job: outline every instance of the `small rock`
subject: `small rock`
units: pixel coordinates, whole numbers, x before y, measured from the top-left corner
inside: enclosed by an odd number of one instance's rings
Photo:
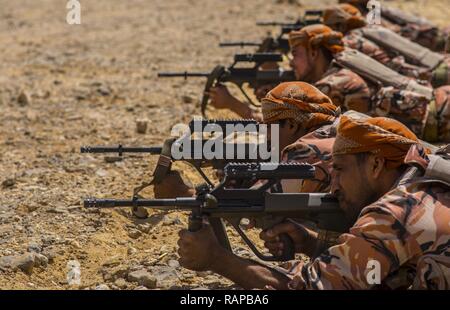
[[[15,258],[13,264],[13,266],[18,268],[20,269],[24,272],[28,274],[31,274],[33,269],[35,265],[35,255],[31,253],[27,253],[25,254]]]
[[[11,187],[15,185],[15,180],[13,179],[7,179],[2,182],[2,186],[5,188],[7,188]]]
[[[122,161],[123,159],[123,157],[119,156],[105,156],[104,158],[105,162],[109,163],[113,163]]]
[[[38,209],[38,205],[34,203],[30,203],[32,204],[28,204],[27,203],[26,208],[30,213],[36,211]]]
[[[78,241],[74,240],[68,240],[66,243],[77,249],[81,249],[82,247]]]
[[[193,102],[193,98],[191,96],[187,95],[183,95],[182,98],[183,103],[189,104]]]
[[[119,259],[119,257],[115,256],[111,258],[102,264],[102,266],[106,267],[110,267],[119,266],[121,263]]]
[[[128,273],[128,269],[130,269],[126,266],[121,265],[119,266],[114,268],[111,272],[112,275],[114,280],[118,279],[119,278],[126,278],[126,277]]]
[[[14,268],[14,256],[9,255],[7,256],[0,257],[0,269],[4,269],[4,270],[12,268]]]
[[[109,173],[105,170],[103,169],[99,169],[96,171],[96,175],[100,177],[106,177],[108,174]]]
[[[31,252],[40,253],[42,250],[42,248],[38,243],[34,242],[30,242],[27,249],[29,251],[27,252]]]
[[[157,282],[156,278],[151,275],[150,273],[145,270],[138,270],[132,272],[128,274],[128,281],[132,282],[136,282],[140,285],[142,285],[148,288],[152,289],[156,288]]]
[[[140,120],[137,120],[136,123],[136,127],[137,133],[141,134],[145,134],[147,130],[148,121],[144,119]]]
[[[164,226],[168,226],[178,224],[182,224],[181,220],[177,217],[172,218],[166,215],[165,215],[162,221],[162,225]]]
[[[147,290],[149,289],[144,286],[139,286],[133,289],[136,290]]]
[[[111,93],[110,89],[109,89],[106,87],[99,87],[97,90],[98,93],[103,96],[109,96]]]
[[[114,283],[115,285],[121,289],[123,289],[127,288],[128,285],[125,279],[121,278],[117,279]]]
[[[151,225],[147,224],[139,224],[138,226],[137,224],[137,229],[142,232],[145,233],[149,233],[151,229]]]
[[[42,255],[43,254],[36,253],[35,255],[34,253],[35,261],[35,266],[40,266],[38,267],[46,268],[48,264],[49,260],[46,256]]]
[[[138,230],[134,229],[130,230],[128,233],[129,237],[135,239],[139,238],[142,234],[142,232]]]
[[[165,244],[161,246],[159,250],[159,252],[160,254],[169,253],[173,251],[173,248],[170,246],[166,244]]]
[[[105,284],[101,284],[99,285],[98,285],[93,289],[98,290],[110,290],[109,286]]]
[[[180,266],[179,262],[176,260],[171,259],[171,260],[168,261],[167,264],[169,267],[175,268],[179,268]]]
[[[205,285],[212,286],[219,286],[221,283],[219,279],[215,278],[211,279],[209,279],[203,280],[203,284]]]
[[[44,250],[42,254],[46,257],[47,257],[49,263],[53,263],[55,258],[58,256],[58,252],[54,249],[48,248]]]
[[[137,249],[136,249],[132,247],[128,247],[127,252],[128,255],[132,255],[138,252]]]
[[[30,102],[30,98],[28,94],[24,91],[22,91],[19,95],[17,99],[18,102],[20,106],[25,106],[29,104]]]
[[[154,266],[149,268],[151,272],[157,280],[159,288],[160,287],[168,288],[174,286],[179,279],[178,273],[176,272],[175,268],[167,266]]]

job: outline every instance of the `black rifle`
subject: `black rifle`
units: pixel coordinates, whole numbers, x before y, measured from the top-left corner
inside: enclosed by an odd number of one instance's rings
[[[244,163],[230,163],[224,168],[225,178],[216,188],[204,187],[198,190],[195,197],[186,197],[171,199],[143,199],[136,197],[129,199],[101,199],[93,198],[84,200],[84,206],[88,208],[143,207],[167,210],[190,210],[189,223],[189,231],[197,231],[202,228],[203,217],[207,217],[218,240],[223,247],[231,251],[230,243],[223,223],[224,219],[236,230],[244,241],[259,258],[266,261],[285,260],[293,259],[295,254],[293,242],[287,234],[280,237],[284,245],[282,256],[270,256],[262,254],[242,230],[240,224],[243,219],[253,219],[258,228],[267,229],[289,217],[300,218],[315,222],[318,228],[336,231],[345,232],[348,228],[347,222],[335,198],[327,194],[299,193],[271,193],[267,190],[276,183],[284,179],[310,179],[314,177],[314,167],[306,164],[285,164],[263,163],[256,164]],[[240,179],[267,180],[260,188],[226,188],[227,181]]]
[[[293,27],[302,27],[313,24],[317,24],[322,22],[321,19],[323,14],[323,10],[306,10],[304,16],[298,19],[297,21],[289,23],[283,22],[275,22],[271,21],[269,22],[265,21],[261,22],[257,22],[256,25],[261,26],[272,26]]]
[[[256,52],[260,53],[269,52],[278,52],[283,54],[287,54],[290,50],[289,42],[284,36],[294,30],[299,30],[305,26],[313,24],[316,24],[321,22],[320,18],[323,12],[319,10],[310,10],[306,12],[304,17],[292,23],[276,22],[257,22],[257,26],[281,26],[281,30],[280,34],[275,37],[269,36],[264,38],[262,42],[252,42],[248,41],[232,42],[225,42],[219,43],[220,47],[242,47],[254,46],[258,47]]]
[[[287,54],[290,49],[288,39],[284,38],[284,35],[292,31],[301,29],[302,26],[290,25],[288,26],[283,26],[279,35],[275,37],[269,36],[262,40],[264,41],[258,43],[256,42],[247,42],[243,41],[239,42],[225,42],[219,43],[219,47],[236,47],[257,46],[257,53],[273,53],[277,52],[283,54]]]
[[[208,167],[222,170],[229,163],[238,160],[249,162],[264,162],[269,160],[260,157],[260,151],[264,144],[250,142],[242,143],[230,142],[226,140],[234,137],[215,137],[220,140],[220,144],[223,150],[233,150],[233,154],[240,154],[240,158],[234,156],[208,159],[203,156],[196,156],[195,151],[195,146],[201,146],[202,151],[204,145],[214,137],[203,137],[205,132],[215,134],[214,127],[219,132],[232,135],[238,133],[259,133],[259,124],[254,120],[211,120],[197,119],[189,122],[189,132],[180,138],[172,138],[166,139],[162,146],[137,147],[119,146],[83,146],[80,150],[81,153],[115,153],[121,156],[125,153],[144,153],[154,155],[159,155],[158,162],[153,173],[153,179],[152,184],[159,184],[169,172],[173,161],[181,160],[193,166],[211,187],[213,184],[201,168]],[[187,136],[190,149],[189,155],[185,158],[179,158],[175,159],[172,155],[172,146],[176,143],[181,143]],[[201,133],[202,137],[190,137],[197,133]],[[233,132],[228,132],[231,125]],[[179,150],[182,151],[182,146],[179,146]],[[215,150],[215,145],[210,149]]]
[[[270,62],[281,62],[283,58],[281,54],[265,53],[257,53],[253,54],[239,54],[235,55],[233,64],[229,68],[219,65],[214,68],[211,73],[191,73],[187,72],[181,73],[158,73],[158,77],[183,77],[186,79],[189,77],[207,77],[201,104],[201,112],[204,117],[206,114],[206,109],[209,98],[209,92],[210,88],[220,83],[230,82],[236,85],[251,104],[257,106],[244,90],[243,85],[247,82],[254,90],[260,86],[270,84],[277,84],[283,82],[295,80],[295,76],[292,70],[285,71],[283,70],[261,70],[260,66],[265,63]],[[244,62],[254,63],[255,65],[250,68],[235,68],[235,65]]]

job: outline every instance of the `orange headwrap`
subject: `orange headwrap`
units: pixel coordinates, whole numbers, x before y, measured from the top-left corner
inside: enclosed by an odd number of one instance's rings
[[[339,32],[336,32],[327,26],[320,24],[316,24],[312,25],[306,26],[301,29],[297,31],[293,31],[289,33],[289,43],[291,50],[300,45],[301,45],[307,48],[315,48],[324,47],[329,50],[333,53],[337,53],[344,50],[344,46],[342,40],[343,34]]]
[[[323,22],[328,26],[335,29],[346,32],[355,29],[363,27],[366,25],[366,21],[357,8],[352,5],[348,4],[341,4],[325,9],[323,15]]]
[[[369,0],[340,0],[337,2],[342,3],[348,3],[354,5],[362,5],[366,6]]]
[[[368,152],[381,155],[387,160],[387,168],[391,169],[398,167],[404,163],[404,160],[411,146],[419,143],[416,135],[401,123],[393,119],[381,117],[369,118],[365,120],[356,120],[343,115],[340,119],[335,142],[333,148],[333,155],[341,155],[363,153]]]
[[[286,82],[280,84],[269,92],[262,100],[262,110],[264,122],[269,123],[275,121],[286,119],[292,119],[299,123],[307,130],[313,127],[329,121],[333,121],[338,114],[337,107],[333,105],[330,99],[316,88],[308,83],[302,82]]]

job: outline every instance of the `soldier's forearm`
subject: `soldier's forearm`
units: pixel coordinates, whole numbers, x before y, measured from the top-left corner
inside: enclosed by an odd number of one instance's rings
[[[220,260],[215,263],[212,267],[212,271],[221,275],[229,279],[245,289],[263,289],[268,286],[278,289],[288,289],[287,285],[290,280],[287,276],[273,269],[258,263],[249,259],[245,259],[238,256],[224,249],[220,254]]]
[[[229,106],[231,110],[243,118],[248,119],[254,118],[254,113],[255,115],[257,111],[256,111],[249,105],[241,101],[234,97],[233,98],[230,102]]]

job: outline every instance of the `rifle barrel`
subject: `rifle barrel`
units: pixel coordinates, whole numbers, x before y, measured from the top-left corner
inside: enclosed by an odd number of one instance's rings
[[[189,197],[184,198],[164,199],[103,199],[91,198],[85,199],[83,203],[85,208],[103,208],[126,207],[173,207],[177,209],[189,209],[200,206],[201,202],[195,198]]]
[[[233,47],[238,46],[242,47],[251,46],[260,46],[261,44],[262,43],[252,42],[221,42],[223,43],[219,43],[219,47]]]
[[[81,147],[80,152],[83,153],[120,153],[118,154],[125,153],[139,153],[160,154],[162,151],[162,147],[124,147],[120,145],[118,146],[85,146]]]
[[[183,77],[186,79],[189,77],[209,77],[209,74],[207,73],[199,73],[181,72],[174,72],[176,73],[168,72],[161,72],[163,73],[158,73],[158,77]]]
[[[297,23],[293,23],[275,22],[257,22],[256,25],[259,26],[273,26],[290,27],[299,26],[299,24]]]

